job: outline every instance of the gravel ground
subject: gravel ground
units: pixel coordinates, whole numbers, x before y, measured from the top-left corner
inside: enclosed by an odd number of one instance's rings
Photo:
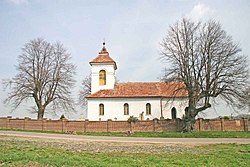
[[[137,143],[107,142],[99,142],[95,141],[91,142],[87,141],[79,141],[59,140],[51,139],[35,138],[19,137],[21,136],[16,137],[8,136],[1,136],[0,141],[2,140],[14,142],[19,142],[17,141],[25,142],[36,145],[38,147],[49,147],[62,149],[74,152],[81,152],[100,153],[104,152],[106,153],[113,152],[134,153],[159,153],[174,152],[179,153],[184,151],[201,152],[202,150],[198,147],[173,144],[169,144],[141,143]]]

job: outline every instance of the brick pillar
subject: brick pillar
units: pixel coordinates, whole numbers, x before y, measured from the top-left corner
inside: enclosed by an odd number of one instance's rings
[[[134,123],[133,122],[129,123],[130,125],[130,131],[133,132],[134,128]]]
[[[111,132],[111,127],[112,121],[113,120],[109,119],[107,121],[107,132]]]
[[[155,119],[151,120],[153,121],[153,132],[156,132],[156,125],[158,121],[156,117]]]
[[[249,120],[247,118],[243,118],[244,130],[245,131],[249,131]]]
[[[176,132],[177,132],[181,131],[183,127],[182,126],[181,119],[180,118],[176,118],[175,120],[176,128]]]
[[[108,119],[108,123],[107,132],[112,132],[112,123],[113,125],[112,119]]]
[[[166,120],[160,119],[158,123],[159,123],[160,126],[160,132],[166,131],[165,129],[166,129],[163,125],[167,125],[163,123],[166,122]],[[167,130],[167,131],[169,131]]]
[[[12,117],[11,116],[7,116],[6,121],[6,128],[9,129],[10,129],[10,120]]]
[[[6,123],[7,119],[5,118],[0,118],[0,122],[5,122],[5,124],[3,124],[0,128],[6,128]]]
[[[199,118],[199,131],[203,131],[203,118]]]
[[[224,118],[220,118],[221,122],[221,131],[225,131],[224,124]]]
[[[61,119],[61,123],[62,121],[61,126],[62,126],[61,129],[62,133],[63,132],[67,130],[64,128],[66,128],[64,124],[65,124],[65,119]]]
[[[24,124],[23,129],[25,130],[27,127],[27,123],[29,119],[29,117],[25,117],[24,120]]]
[[[42,123],[42,131],[46,131],[46,128],[47,118],[43,118]]]
[[[86,119],[85,121],[84,128],[84,132],[87,132],[88,121],[90,120]]]
[[[69,120],[65,119],[62,119],[63,123],[62,126],[63,124],[63,132],[69,131],[68,130],[68,124]]]

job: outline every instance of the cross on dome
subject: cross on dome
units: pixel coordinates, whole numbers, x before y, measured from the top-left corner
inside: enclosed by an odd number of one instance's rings
[[[106,42],[105,44],[105,39],[103,42],[103,47],[100,53],[108,53],[108,52],[105,46]]]

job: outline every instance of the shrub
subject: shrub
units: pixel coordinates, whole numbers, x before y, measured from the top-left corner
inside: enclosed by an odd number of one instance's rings
[[[130,116],[127,121],[129,123],[136,123],[138,120],[138,118],[133,116]]]
[[[60,120],[65,119],[66,119],[63,113],[60,118]]]

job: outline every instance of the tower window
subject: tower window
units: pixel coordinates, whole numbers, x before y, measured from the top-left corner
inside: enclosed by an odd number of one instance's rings
[[[99,115],[104,115],[104,105],[103,104],[99,104]]]
[[[100,70],[99,75],[99,85],[106,85],[106,71],[104,70]]]
[[[152,104],[148,103],[146,105],[146,115],[151,115],[151,105]]]
[[[124,115],[129,115],[129,107],[128,103],[125,103],[124,106]]]

